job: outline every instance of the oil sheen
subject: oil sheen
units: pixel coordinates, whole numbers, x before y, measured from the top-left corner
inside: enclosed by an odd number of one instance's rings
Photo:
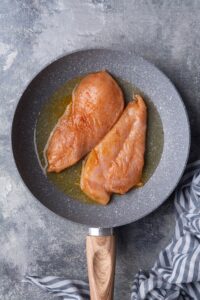
[[[46,165],[45,148],[50,134],[57,122],[64,112],[67,106],[72,100],[72,92],[75,87],[80,81],[82,77],[78,77],[68,81],[59,88],[45,103],[38,117],[35,132],[36,149],[40,162],[45,174],[51,182],[53,182],[56,186],[59,189],[67,195],[82,202],[94,204],[80,189],[80,179],[82,164],[82,160],[73,166],[65,170],[58,174],[56,173],[46,173],[45,169]],[[120,78],[115,78],[121,87],[125,97],[125,101],[127,102],[131,100],[133,94],[140,94],[145,101],[148,111],[148,120],[147,135],[145,159],[145,163],[142,182],[145,184],[153,174],[160,160],[162,153],[164,141],[163,129],[161,119],[152,101],[138,89],[128,82]]]

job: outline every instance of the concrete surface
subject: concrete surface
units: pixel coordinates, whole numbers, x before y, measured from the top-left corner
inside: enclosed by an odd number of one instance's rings
[[[200,25],[199,21],[200,1],[168,1],[152,0],[148,1],[102,0],[42,0],[0,0],[0,7],[0,108],[0,279],[0,299],[8,300],[23,300],[54,299],[38,288],[21,282],[24,274],[43,275],[61,275],[70,278],[86,279],[85,241],[86,227],[71,223],[58,217],[40,205],[25,189],[14,166],[10,144],[10,133],[12,116],[19,97],[29,80],[46,64],[57,56],[75,49],[94,47],[108,47],[128,49],[132,49],[152,62],[166,73],[177,87],[187,107],[192,128],[192,145],[190,161],[199,157],[200,132],[200,69],[199,65],[200,57]],[[174,225],[173,202],[171,198],[155,212],[136,223],[120,228],[118,234],[118,248],[115,300],[126,300],[130,298],[130,286],[135,273],[140,268],[147,269],[151,267],[158,253],[169,241],[172,235]]]

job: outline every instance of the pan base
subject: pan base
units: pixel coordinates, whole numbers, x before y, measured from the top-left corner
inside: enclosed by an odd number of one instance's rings
[[[64,84],[49,98],[43,106],[37,120],[35,131],[35,147],[41,167],[48,178],[57,188],[67,195],[84,203],[88,203],[98,205],[88,198],[80,189],[80,179],[82,163],[82,160],[73,166],[58,174],[56,173],[46,173],[46,160],[44,150],[50,134],[58,120],[65,110],[67,105],[71,102],[72,98],[71,96],[74,88],[80,81],[82,77],[77,77],[68,81]],[[151,177],[159,163],[163,151],[164,139],[162,121],[156,108],[151,100],[132,84],[118,77],[115,78],[121,87],[124,93],[126,103],[131,100],[133,93],[142,95],[148,107],[148,122],[147,139],[145,159],[145,165],[143,173],[143,184],[145,184]]]

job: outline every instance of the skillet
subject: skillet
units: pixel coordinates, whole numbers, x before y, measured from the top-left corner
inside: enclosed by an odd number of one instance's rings
[[[90,227],[87,239],[87,254],[91,299],[112,299],[113,293],[113,287],[115,256],[115,241],[112,228],[133,222],[145,216],[157,208],[172,192],[176,186],[184,170],[188,156],[190,144],[190,134],[187,114],[180,96],[175,88],[168,78],[152,64],[130,52],[122,52],[105,49],[92,49],[79,51],[61,57],[44,68],[29,84],[19,100],[14,116],[12,127],[12,146],[15,162],[22,179],[32,194],[45,206],[57,214],[71,221],[87,225]],[[39,113],[52,94],[64,83],[69,79],[106,68],[111,74],[131,83],[144,93],[153,103],[157,110],[162,122],[164,137],[164,141],[162,153],[159,163],[151,177],[142,188],[134,189],[122,196],[115,195],[108,206],[92,205],[80,202],[73,198],[66,195],[55,186],[45,175],[39,163],[35,145],[35,129]]]

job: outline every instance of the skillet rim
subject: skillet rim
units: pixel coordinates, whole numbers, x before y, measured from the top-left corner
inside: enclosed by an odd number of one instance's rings
[[[17,159],[15,156],[14,141],[13,143],[14,137],[14,128],[17,110],[21,103],[21,99],[29,87],[36,78],[38,76],[48,67],[59,60],[68,56],[72,54],[76,54],[84,52],[97,51],[104,51],[116,53],[124,55],[132,55],[136,59],[143,59],[144,63],[154,68],[156,72],[160,73],[160,75],[168,81],[177,94],[184,110],[184,113],[186,117],[187,122],[186,123],[188,132],[187,149],[187,153],[180,176],[179,176],[174,184],[174,187],[169,191],[167,195],[163,200],[156,204],[154,208],[130,221],[120,222],[111,227],[116,227],[126,225],[136,221],[148,215],[158,208],[172,193],[176,187],[182,176],[186,167],[190,151],[191,141],[191,132],[189,120],[186,108],[181,96],[173,83],[158,67],[144,58],[136,54],[135,51],[123,51],[118,49],[114,50],[112,48],[96,47],[98,48],[82,48],[56,56],[56,58],[50,60],[42,66],[39,71],[36,71],[28,82],[23,89],[16,103],[12,117],[11,135],[10,136],[11,138],[12,152],[15,164],[14,165],[17,170],[23,184],[33,197],[39,202],[42,207],[46,207],[52,213],[57,215],[55,216],[61,217],[69,221],[92,227],[105,227],[103,226],[97,226],[90,224],[89,226],[88,222],[79,222],[71,219],[67,217],[61,215],[51,209],[44,204],[34,195],[30,188],[26,184],[18,167]],[[106,226],[107,229],[112,226]],[[160,161],[158,165],[159,167]]]

